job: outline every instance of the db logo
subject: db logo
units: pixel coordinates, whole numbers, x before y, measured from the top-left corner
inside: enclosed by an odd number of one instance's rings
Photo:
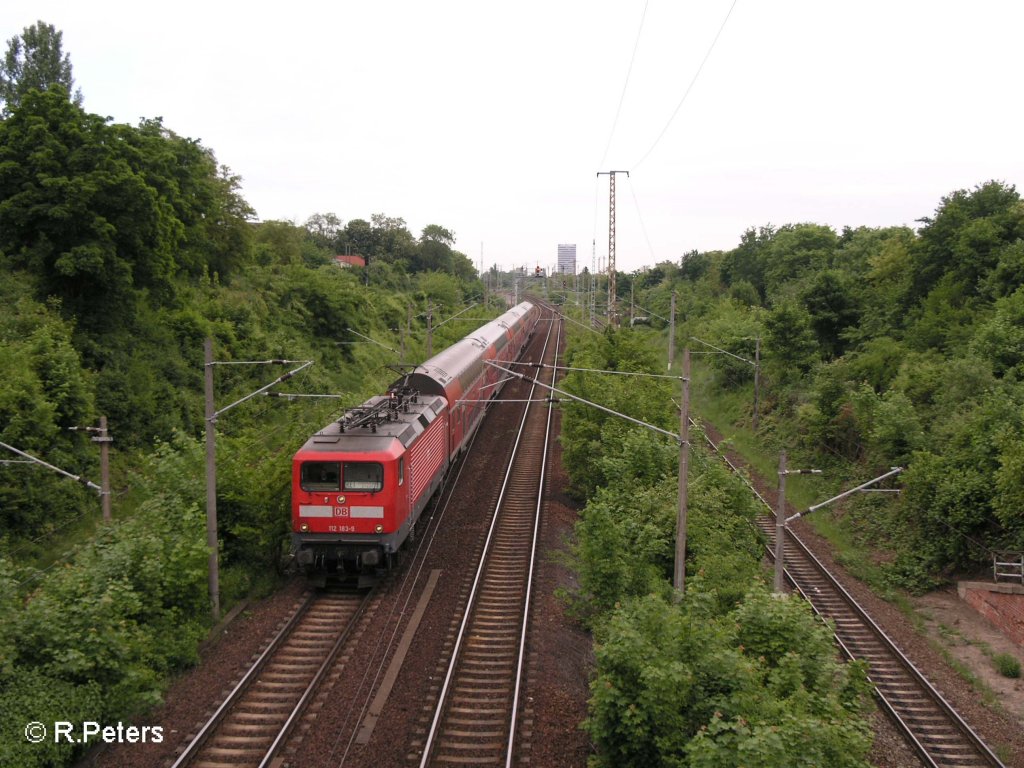
[[[349,508],[344,506],[334,507],[334,516],[339,517],[345,517],[349,516]]]

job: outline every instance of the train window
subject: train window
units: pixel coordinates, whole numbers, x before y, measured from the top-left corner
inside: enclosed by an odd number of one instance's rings
[[[301,486],[304,491],[336,491],[340,490],[341,467],[339,462],[310,462],[302,462],[300,473]]]
[[[349,491],[376,492],[383,489],[383,468],[381,464],[368,462],[345,462],[343,466],[344,490]]]

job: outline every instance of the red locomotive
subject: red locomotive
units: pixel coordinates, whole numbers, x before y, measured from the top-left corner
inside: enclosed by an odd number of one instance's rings
[[[483,401],[502,388],[502,372],[484,361],[508,363],[520,356],[539,318],[540,309],[525,301],[420,365],[390,386],[386,395],[373,397],[312,436],[293,457],[292,486],[292,544],[296,562],[310,577],[321,580],[369,573],[380,566],[389,566],[458,453],[464,449],[484,415]]]

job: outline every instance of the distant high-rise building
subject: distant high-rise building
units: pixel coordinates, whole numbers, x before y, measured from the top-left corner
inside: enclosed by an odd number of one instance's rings
[[[564,274],[575,274],[576,270],[576,244],[558,244],[558,257],[557,264],[558,272]]]

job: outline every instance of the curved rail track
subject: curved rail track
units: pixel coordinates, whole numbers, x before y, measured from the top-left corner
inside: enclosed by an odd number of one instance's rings
[[[515,751],[534,564],[551,425],[551,402],[545,408],[529,403],[522,420],[476,574],[463,615],[434,714],[423,745],[420,766],[511,764]],[[551,322],[542,358],[556,359],[560,338]],[[536,384],[528,398],[533,401]]]
[[[237,768],[241,766],[266,766],[271,763],[369,602],[369,593],[338,590],[310,594],[175,761],[172,768]]]
[[[787,580],[811,605],[818,615],[834,623],[836,638],[844,654],[851,658],[869,662],[869,674],[879,702],[925,765],[931,768],[971,768],[1004,765],[978,735],[902,652],[792,530],[785,529],[784,567]],[[775,518],[771,505],[750,485],[751,489],[771,514],[758,516],[757,525],[768,536],[768,556],[774,558]],[[710,439],[706,438],[716,452],[742,477],[738,469]]]

